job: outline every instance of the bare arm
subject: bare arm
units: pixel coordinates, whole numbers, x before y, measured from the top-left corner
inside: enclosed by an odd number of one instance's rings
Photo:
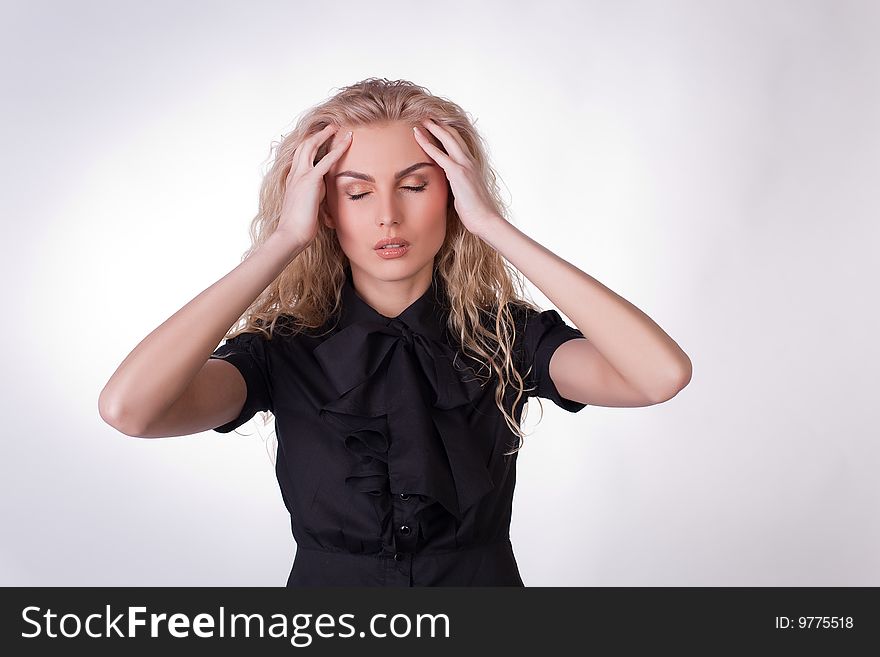
[[[261,246],[234,269],[189,302],[144,338],[122,362],[103,389],[99,398],[99,413],[105,421],[127,435],[137,435],[166,413],[184,393],[232,325],[264,290],[304,248],[298,240],[277,231]]]
[[[573,344],[560,346],[551,361],[555,361],[551,377],[560,393],[570,399],[595,405],[622,406],[644,406],[669,400],[685,387],[691,379],[692,365],[688,356],[656,322],[634,305],[589,275],[532,239],[499,215],[495,215],[489,229],[479,236],[516,267],[571,319],[587,340],[570,340]]]
[[[455,196],[455,206],[466,229],[477,235],[520,271],[572,320],[586,338],[569,340],[551,358],[552,369],[551,378],[561,394],[575,401],[592,404],[598,398],[612,406],[642,406],[670,399],[689,383],[692,373],[692,364],[687,354],[648,315],[589,275],[526,235],[501,216],[481,191],[483,181],[475,174],[477,168],[466,143],[454,127],[427,120],[413,130],[423,151],[443,168]],[[444,153],[427,136],[432,134],[446,148]],[[606,390],[606,384],[611,384],[615,390]]]
[[[314,164],[314,158],[320,145],[329,139],[332,144],[338,126],[330,124],[307,138],[295,149],[286,178],[283,202],[278,225],[267,241],[233,270],[193,299],[147,336],[121,363],[99,396],[99,413],[104,420],[127,435],[156,437],[178,435],[218,425],[223,418],[232,419],[246,401],[246,383],[233,364],[209,358],[231,326],[317,235],[319,206],[327,194],[323,177],[335,161],[339,159],[351,143],[351,131]]]

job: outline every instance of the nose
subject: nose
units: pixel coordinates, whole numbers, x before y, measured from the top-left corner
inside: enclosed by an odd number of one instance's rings
[[[381,226],[392,224],[400,224],[399,218],[395,219],[400,211],[397,206],[393,194],[386,196],[377,193],[380,205],[378,223]]]

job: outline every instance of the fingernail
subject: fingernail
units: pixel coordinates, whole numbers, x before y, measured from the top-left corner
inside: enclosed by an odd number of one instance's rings
[[[348,131],[346,135],[346,138],[351,138],[352,134],[352,131]]]

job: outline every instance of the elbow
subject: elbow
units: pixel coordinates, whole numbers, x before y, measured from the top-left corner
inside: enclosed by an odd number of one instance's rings
[[[674,379],[676,382],[677,387],[676,394],[679,392],[689,384],[691,380],[693,372],[693,368],[691,360],[690,360],[685,353],[683,362]]]
[[[140,430],[132,424],[122,404],[108,396],[107,396],[103,390],[99,397],[98,404],[98,411],[101,418],[104,422],[121,433],[131,437],[139,437]]]
[[[692,367],[688,358],[687,365],[677,369],[673,373],[668,379],[666,384],[652,396],[653,403],[658,404],[668,401],[674,397],[689,384],[692,376]]]

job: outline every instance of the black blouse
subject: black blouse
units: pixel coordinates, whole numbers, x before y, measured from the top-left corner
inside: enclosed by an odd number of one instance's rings
[[[219,346],[210,357],[226,359],[239,369],[247,385],[247,398],[239,417],[213,430],[226,434],[249,420],[259,411],[273,411],[278,444],[276,472],[298,550],[286,586],[523,586],[509,538],[517,454],[503,456],[517,443],[495,402],[496,375],[481,387],[472,361],[464,359],[447,331],[443,289],[436,276],[430,288],[396,318],[383,317],[357,294],[347,269],[340,314],[315,334],[333,328],[319,338],[308,332],[286,337],[275,332],[269,341],[260,333],[243,333]],[[536,386],[519,400],[513,417],[519,418],[526,396],[540,396],[573,413],[587,405],[561,397],[549,375],[550,358],[558,345],[584,334],[564,322],[555,310],[538,312],[516,306],[512,310],[517,326],[513,362],[525,379],[526,387]],[[511,412],[514,395],[510,390],[504,396],[507,412]]]

